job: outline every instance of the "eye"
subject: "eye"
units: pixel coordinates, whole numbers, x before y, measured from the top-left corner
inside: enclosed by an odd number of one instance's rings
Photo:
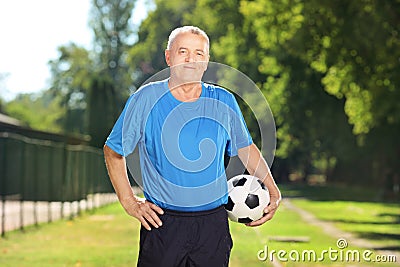
[[[204,56],[204,52],[200,50],[196,50],[196,55],[199,56]]]
[[[177,52],[179,52],[179,54],[186,54],[187,53],[186,49],[181,49]]]

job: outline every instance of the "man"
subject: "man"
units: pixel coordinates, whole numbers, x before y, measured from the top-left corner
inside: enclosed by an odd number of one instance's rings
[[[104,147],[104,152],[109,175],[120,202],[128,214],[138,219],[141,224],[138,266],[161,266],[165,267],[186,266],[228,266],[232,244],[226,213],[223,206],[227,201],[227,185],[224,167],[224,155],[234,156],[238,155],[250,174],[257,176],[263,181],[270,193],[271,202],[265,209],[265,216],[258,220],[248,224],[248,226],[259,226],[272,218],[279,204],[281,196],[267,165],[259,150],[253,143],[237,103],[232,94],[222,88],[200,82],[209,60],[209,40],[207,35],[197,27],[185,26],[171,31],[164,57],[170,69],[170,79],[145,85],[131,96],[108,138]],[[136,145],[139,150],[145,200],[135,197],[128,179],[125,157],[132,153]]]

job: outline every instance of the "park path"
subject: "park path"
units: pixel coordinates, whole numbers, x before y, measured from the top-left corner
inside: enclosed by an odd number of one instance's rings
[[[336,227],[333,222],[324,221],[319,219],[313,214],[293,204],[289,197],[282,200],[282,204],[288,209],[296,212],[301,216],[303,220],[312,225],[322,228],[325,233],[337,239],[346,239],[347,243],[361,248],[375,251],[377,246],[368,240],[360,238],[351,233],[342,230]],[[399,263],[400,260],[400,252],[396,251],[388,250],[379,250],[379,255],[394,255]]]
[[[38,202],[28,201],[8,200],[0,202],[0,233],[3,233],[18,229],[31,225],[55,221],[64,218],[73,217],[78,215],[80,211],[90,210],[113,202],[117,201],[116,195],[112,193],[95,194],[84,200],[72,202],[46,202],[42,201]]]

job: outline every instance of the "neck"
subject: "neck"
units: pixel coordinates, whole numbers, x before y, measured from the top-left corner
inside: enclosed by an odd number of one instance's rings
[[[171,78],[170,79],[168,84],[172,95],[178,100],[184,102],[191,102],[195,101],[200,97],[202,90],[202,86],[200,81],[193,82],[187,83],[178,83]]]

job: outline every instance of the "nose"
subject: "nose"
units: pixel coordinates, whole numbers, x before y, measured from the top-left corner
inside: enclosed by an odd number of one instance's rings
[[[194,62],[194,55],[192,53],[188,53],[185,59],[185,62]]]

